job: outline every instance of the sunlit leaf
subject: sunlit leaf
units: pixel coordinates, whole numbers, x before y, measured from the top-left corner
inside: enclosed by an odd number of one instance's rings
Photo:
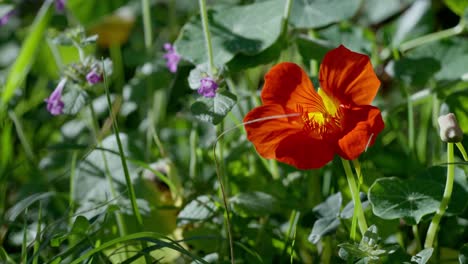
[[[208,122],[216,125],[222,121],[236,103],[237,97],[233,94],[226,90],[222,91],[218,91],[215,97],[213,98],[200,97],[191,107],[192,112],[196,118],[202,121]]]
[[[243,215],[252,216],[260,216],[267,215],[273,213],[277,209],[278,203],[277,199],[269,194],[261,192],[255,191],[257,192],[252,192],[240,193],[230,198],[230,203],[236,213]]]
[[[181,226],[192,223],[199,222],[207,220],[214,215],[217,210],[217,208],[210,196],[202,195],[193,200],[187,204],[177,216],[177,222],[179,226]]]
[[[232,59],[236,54],[241,53],[249,55],[257,54],[263,51],[272,45],[278,38],[281,32],[282,19],[285,2],[277,0],[273,0],[255,3],[250,5],[239,6],[217,10],[210,11],[208,20],[209,20],[214,61],[216,65],[223,65]],[[198,16],[192,18],[183,28],[178,38],[175,43],[176,51],[185,59],[197,65],[207,62],[207,53],[205,47],[205,41],[200,18]]]
[[[360,0],[349,0],[345,1],[337,0],[295,0],[293,4],[290,17],[290,22],[294,27],[301,28],[313,28],[325,26],[352,17],[359,9],[361,2]]]

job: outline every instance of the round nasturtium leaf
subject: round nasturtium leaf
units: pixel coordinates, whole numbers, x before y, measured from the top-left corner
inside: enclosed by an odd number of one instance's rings
[[[389,178],[383,178],[379,179],[373,184],[369,190],[369,198],[374,214],[384,219],[394,219],[403,218],[412,224],[419,223],[423,216],[435,212],[439,206],[441,194],[439,186],[435,185],[433,181],[426,181],[418,179],[403,180],[393,177]]]
[[[436,212],[440,204],[445,186],[447,168],[440,166],[434,166],[425,171],[413,179],[408,179],[402,180],[394,177],[378,179],[369,189],[369,200],[372,205],[374,214],[385,219],[394,219],[403,218],[411,224],[419,223],[423,216]],[[455,168],[455,179],[451,199],[444,215],[450,215],[462,213],[467,204],[468,184],[463,170],[459,168]]]

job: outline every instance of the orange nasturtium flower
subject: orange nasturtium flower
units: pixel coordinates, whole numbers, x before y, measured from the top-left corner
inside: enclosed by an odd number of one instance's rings
[[[255,108],[248,113],[244,119],[248,139],[254,144],[258,153],[265,158],[277,160],[292,165],[299,169],[320,168],[333,159],[336,154],[347,160],[354,160],[369,146],[373,144],[378,133],[382,131],[384,126],[380,110],[376,107],[370,105],[378,90],[380,83],[374,72],[369,59],[366,55],[353,52],[341,45],[326,54],[320,68],[319,75],[320,89],[316,92],[308,76],[298,65],[286,62],[275,65],[265,76],[265,82],[261,95],[263,105]]]

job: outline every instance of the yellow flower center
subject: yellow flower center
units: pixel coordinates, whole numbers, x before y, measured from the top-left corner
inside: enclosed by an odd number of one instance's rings
[[[318,93],[322,100],[324,108],[318,110],[320,111],[308,112],[302,110],[302,118],[305,124],[304,128],[308,131],[317,134],[321,137],[326,134],[335,133],[341,131],[341,118],[342,114],[339,106],[339,102],[333,98],[327,95],[323,90],[319,88]]]

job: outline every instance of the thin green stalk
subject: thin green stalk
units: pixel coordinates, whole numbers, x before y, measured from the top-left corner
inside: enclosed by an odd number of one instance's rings
[[[42,220],[42,202],[40,201],[39,203],[38,220],[36,232],[36,235],[33,248],[33,259],[32,264],[37,264],[38,262],[39,256],[39,252],[38,252],[40,245],[41,228]]]
[[[464,160],[468,162],[468,156],[466,151],[461,142],[457,142],[456,145],[460,152],[461,152],[464,159]]]
[[[298,210],[293,209],[290,215],[289,222],[288,230],[287,231],[283,249],[282,256],[286,256],[284,255],[286,254],[293,230],[296,231],[296,227],[298,220],[300,216],[300,212],[296,211]]]
[[[78,155],[78,151],[74,151],[72,154],[72,158],[70,168],[70,174],[69,189],[70,187],[69,194],[69,209],[70,213],[69,217],[71,222],[72,215],[74,214],[74,201],[75,189],[74,184],[76,169],[76,164]]]
[[[421,249],[421,238],[420,238],[418,226],[415,224],[416,225],[412,225],[412,229],[415,241],[416,241],[416,250],[418,253]]]
[[[152,38],[153,40],[152,31],[151,18],[150,9],[150,5],[149,0],[143,0],[141,1],[142,7],[143,23],[144,33],[144,37],[145,47],[148,53],[150,51],[152,44]]]
[[[414,151],[415,141],[415,135],[414,114],[414,107],[413,102],[411,99],[411,97],[407,87],[403,87],[403,90],[405,94],[407,103],[407,110],[408,126],[408,130],[409,148],[412,153]]]
[[[402,43],[399,48],[399,50],[403,53],[409,50],[422,45],[439,40],[461,34],[465,29],[464,27],[461,23],[456,26],[448,29],[432,33],[407,41]]]
[[[216,74],[215,70],[215,66],[213,56],[212,44],[211,39],[211,34],[209,30],[208,15],[207,16],[206,0],[199,0],[199,4],[200,12],[205,40],[206,51],[207,53],[208,59],[209,75],[212,76]]]
[[[25,217],[24,216],[23,231],[23,236],[21,252],[21,258],[22,262],[20,263],[27,263],[27,255],[28,257],[27,250],[27,232],[28,234],[27,227],[27,222],[28,208],[26,208],[24,213]]]
[[[426,248],[432,248],[435,238],[437,234],[440,221],[446,210],[448,206],[451,197],[455,175],[454,154],[454,143],[447,142],[447,177],[443,196],[439,207],[437,211],[430,224],[427,234],[424,246]]]
[[[106,178],[108,182],[111,193],[111,199],[116,200],[118,195],[114,185],[114,180],[110,171],[105,152],[101,150],[101,156],[102,156],[105,173]],[[94,137],[99,148],[103,148],[101,138],[99,134],[99,127],[97,118],[92,102],[89,105],[92,121],[91,119],[93,129]],[[116,222],[119,230],[119,234],[122,236],[127,234],[126,229],[126,225],[122,216],[119,212],[115,211]]]
[[[8,110],[8,114],[14,125],[16,129],[17,134],[22,146],[23,146],[26,155],[31,162],[35,163],[36,158],[28,141],[25,135],[24,130],[21,123],[15,113],[15,112],[10,110],[9,112]]]
[[[284,35],[287,31],[287,27],[291,11],[293,2],[293,0],[286,0],[284,12],[283,17],[283,33]]]
[[[196,127],[197,127],[195,122],[193,122],[192,128],[190,132],[189,140],[190,150],[190,156],[189,171],[189,175],[190,179],[194,180],[196,177],[197,154],[197,150],[196,152],[198,138],[197,131]]]
[[[225,209],[225,216],[226,222],[227,232],[229,243],[231,259],[231,264],[235,264],[234,249],[232,234],[230,222],[230,212],[227,199],[227,193],[225,189],[223,180],[224,170],[217,157],[216,152],[217,147],[217,143],[227,131],[223,132],[220,129],[220,133],[217,138],[213,147],[213,154],[215,163],[216,173],[220,186],[221,194],[223,202]],[[220,151],[220,156],[223,163],[222,147],[218,150]]]
[[[108,87],[107,78],[106,74],[104,74],[104,84],[107,101],[109,110],[109,114],[111,119],[115,137],[117,142],[118,148],[125,177],[125,179],[128,191],[129,199],[130,199],[133,212],[137,220],[139,227],[142,228],[143,226],[143,221],[137,204],[135,192],[133,186],[129,172],[122,143],[120,137],[120,133],[114,113],[112,111],[112,104]]]
[[[356,216],[360,231],[363,236],[364,234],[368,228],[367,225],[363,210],[362,209],[359,192],[349,161],[342,158],[341,157],[342,162],[345,172],[349,188],[350,189],[354,205],[354,211],[353,220]],[[351,237],[354,241],[355,237],[355,230],[351,230]]]

